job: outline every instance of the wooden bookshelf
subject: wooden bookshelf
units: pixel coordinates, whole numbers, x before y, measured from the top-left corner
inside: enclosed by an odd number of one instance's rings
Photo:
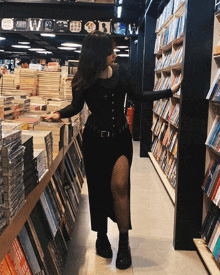
[[[26,199],[24,204],[20,210],[10,223],[4,230],[1,236],[0,237],[0,262],[2,261],[12,244],[22,228],[24,224],[30,215],[32,211],[49,182],[59,165],[63,160],[65,155],[69,148],[73,143],[77,135],[77,132],[73,137],[69,145],[62,148],[56,156],[53,161],[51,165],[47,171],[41,179],[39,183],[34,189],[34,190],[27,195]],[[63,223],[64,219],[64,217],[61,221],[61,225]]]
[[[220,273],[219,268],[218,268],[214,258],[212,254],[209,250],[204,240],[200,239],[195,239],[193,240],[196,246],[198,251],[202,258],[205,264],[211,275],[219,275]]]
[[[174,205],[175,205],[175,190],[172,186],[164,173],[156,160],[152,153],[149,152],[149,156],[151,161],[161,180],[170,198]]]
[[[164,74],[163,69],[155,73],[155,56],[164,58],[167,51],[176,50],[181,44],[183,47],[183,53],[182,64],[176,64],[171,67],[171,83],[176,70],[182,73],[183,79],[180,96],[176,96],[170,99],[171,105],[175,102],[180,104],[180,111],[178,131],[178,145],[176,175],[174,223],[174,249],[181,250],[197,250],[192,239],[201,237],[200,232],[202,224],[202,217],[203,195],[201,188],[204,176],[206,148],[205,144],[206,136],[208,113],[208,103],[205,99],[210,81],[212,50],[213,28],[213,18],[215,1],[197,0],[187,0],[183,2],[175,12],[174,16],[179,17],[186,13],[184,30],[182,35],[164,45],[161,43],[155,54],[155,42],[158,35],[162,34],[165,30],[175,19],[168,18],[166,24],[163,24],[161,29],[155,31],[158,24],[157,19],[160,15],[154,13],[158,6],[157,1],[148,1],[149,6],[146,11],[144,25],[144,52],[146,55],[143,70],[143,91],[149,91],[154,89],[154,79],[158,79],[158,73]],[[157,118],[155,114],[146,110],[146,105],[142,103],[141,132],[141,156],[149,156],[146,152],[147,148],[151,152],[152,136],[150,120],[154,122]],[[155,165],[157,172],[161,171],[161,179],[165,175],[159,165]]]

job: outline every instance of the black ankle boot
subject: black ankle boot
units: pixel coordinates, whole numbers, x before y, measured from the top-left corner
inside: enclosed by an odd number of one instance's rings
[[[123,270],[128,268],[131,266],[132,262],[130,249],[128,239],[128,233],[120,233],[119,242],[119,247],[117,255],[116,263],[116,267],[119,269]]]
[[[106,234],[102,235],[98,234],[96,242],[96,249],[97,255],[98,255],[104,258],[112,258],[113,254],[112,252],[111,245]]]

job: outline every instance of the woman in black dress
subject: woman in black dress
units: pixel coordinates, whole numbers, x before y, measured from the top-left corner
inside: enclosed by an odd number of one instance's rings
[[[180,82],[168,90],[153,92],[147,92],[143,95],[135,94],[135,86],[128,72],[121,66],[115,65],[115,60],[117,56],[114,51],[115,43],[110,35],[99,31],[95,31],[87,36],[84,41],[78,66],[78,70],[72,82],[72,101],[70,105],[52,114],[42,116],[47,120],[56,120],[63,118],[74,116],[81,111],[85,101],[91,113],[87,120],[83,134],[83,153],[89,196],[91,223],[92,230],[97,232],[96,250],[97,254],[105,258],[112,258],[112,253],[111,246],[107,236],[107,218],[110,217],[113,221],[117,223],[119,230],[119,246],[116,263],[116,267],[120,269],[125,269],[131,266],[132,261],[131,256],[128,237],[128,230],[131,229],[130,212],[130,169],[132,161],[132,138],[124,112],[124,102],[126,93],[132,100],[139,101],[151,101],[163,98],[170,97],[178,91]]]

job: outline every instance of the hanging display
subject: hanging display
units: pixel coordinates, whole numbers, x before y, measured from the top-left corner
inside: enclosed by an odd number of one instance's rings
[[[113,31],[115,34],[124,35],[126,34],[126,24],[121,22],[115,22],[113,25]]]
[[[101,31],[105,33],[111,33],[111,22],[109,22],[99,21],[99,31]]]
[[[54,22],[55,24],[54,20],[51,19],[47,19],[43,21],[43,31],[46,32],[53,32],[54,30]]]
[[[14,24],[14,20],[11,18],[3,18],[1,22],[1,28],[4,30],[13,30]]]
[[[87,21],[84,26],[84,30],[88,33],[92,33],[91,32],[96,30],[96,24],[92,21]]]
[[[70,21],[70,25],[69,28],[70,32],[78,33],[82,31],[82,22],[80,21]]]
[[[30,31],[40,31],[42,26],[42,19],[29,19],[29,25]]]
[[[69,21],[67,20],[56,20],[55,23],[55,31],[58,32],[68,32],[69,30]]]

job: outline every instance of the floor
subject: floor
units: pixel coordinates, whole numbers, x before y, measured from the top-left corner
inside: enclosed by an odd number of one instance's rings
[[[130,244],[133,264],[131,268],[123,271],[116,269],[115,265],[118,243],[118,232],[117,225],[109,220],[109,239],[111,243],[113,251],[113,259],[109,260],[104,259],[96,255],[95,250],[96,233],[90,230],[90,223],[88,199],[87,187],[85,182],[82,191],[81,200],[74,229],[70,243],[66,267],[64,275],[98,275],[121,274],[143,275],[147,274],[152,275],[198,275],[208,275],[196,251],[175,251],[173,248],[173,237],[174,207],[161,182],[149,158],[139,158],[139,141],[134,141],[134,154],[131,175],[131,211],[132,225],[133,229],[129,232],[130,238]]]

